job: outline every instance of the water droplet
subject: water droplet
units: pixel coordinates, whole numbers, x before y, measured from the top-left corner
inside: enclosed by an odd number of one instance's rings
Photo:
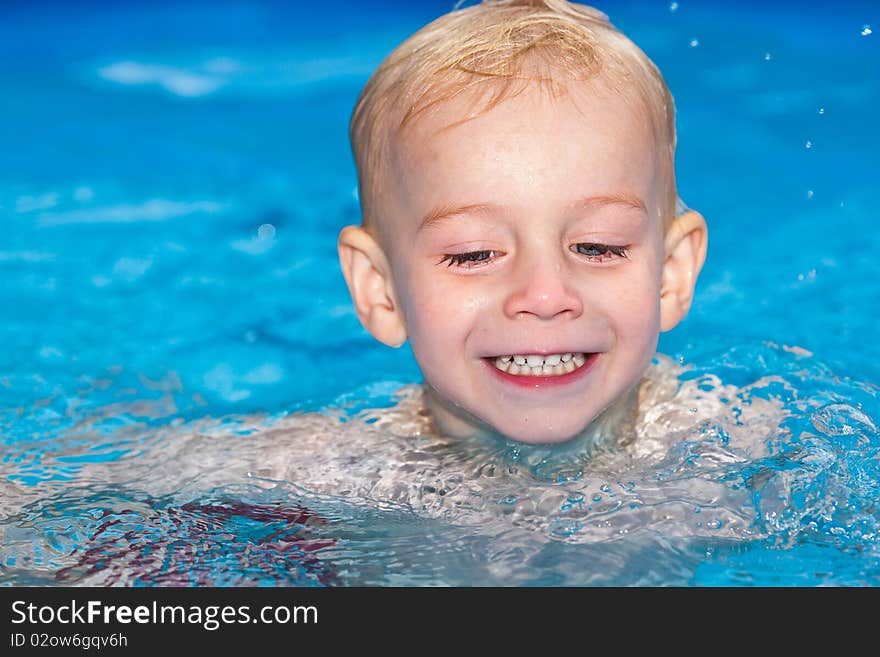
[[[825,111],[825,109],[824,107],[820,107],[818,110],[818,112],[820,115],[824,115]]]
[[[861,32],[861,36],[867,36],[873,33],[872,32],[871,26],[866,24],[862,28]]]
[[[271,224],[263,224],[258,227],[257,235],[260,240],[270,240],[274,239],[276,232],[275,227]]]
[[[669,5],[669,11],[674,13],[674,12],[678,10],[679,6],[678,2],[672,1]]]
[[[698,46],[699,44],[699,40],[696,38],[694,38],[690,40],[689,45],[693,48]]]
[[[706,522],[706,526],[710,529],[715,530],[719,529],[723,526],[723,522],[718,519],[714,519]]]
[[[765,61],[769,61],[773,58],[772,57],[771,53],[767,52],[764,55],[764,59]]]
[[[814,194],[813,190],[808,190],[806,194],[806,198],[809,200],[813,198]]]
[[[594,494],[591,499],[595,502],[598,502],[602,500],[602,495],[598,494]]]
[[[515,495],[505,495],[501,500],[501,504],[508,505],[512,505],[516,503],[517,499]]]
[[[609,493],[613,490],[609,484],[605,483],[600,486],[600,490],[605,493]]]
[[[805,148],[807,149],[811,149],[813,144],[811,140],[807,140],[805,144]]]

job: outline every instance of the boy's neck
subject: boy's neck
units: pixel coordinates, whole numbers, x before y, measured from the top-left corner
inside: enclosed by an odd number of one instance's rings
[[[560,444],[569,447],[580,446],[591,452],[600,449],[612,449],[628,444],[635,436],[635,424],[638,408],[638,396],[641,380],[626,393],[609,406],[580,433]],[[426,383],[424,387],[425,395],[425,404],[437,433],[453,438],[471,440],[507,441],[511,440],[462,408],[453,406]]]

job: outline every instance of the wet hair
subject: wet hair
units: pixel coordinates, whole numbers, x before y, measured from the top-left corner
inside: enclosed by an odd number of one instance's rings
[[[649,119],[655,142],[655,158],[665,180],[661,210],[667,223],[674,216],[676,199],[674,170],[675,116],[673,98],[659,70],[641,49],[611,24],[606,15],[592,7],[564,0],[484,0],[479,4],[454,10],[429,23],[398,46],[373,73],[363,89],[353,111],[350,126],[350,138],[357,169],[363,226],[373,229],[381,214],[379,199],[383,184],[387,181],[392,145],[409,125],[430,108],[466,93],[471,96],[477,109],[455,124],[470,120],[537,83],[554,97],[565,93],[565,81],[601,80],[607,88],[638,108],[641,115]]]

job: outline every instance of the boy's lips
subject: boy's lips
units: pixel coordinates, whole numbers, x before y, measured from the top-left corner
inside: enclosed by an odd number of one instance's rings
[[[557,368],[555,371],[560,373],[540,374],[510,373],[496,367],[496,358],[490,357],[482,359],[495,377],[505,383],[524,388],[533,389],[562,386],[570,384],[582,378],[591,370],[601,354],[594,352],[575,352],[570,362],[577,365],[572,371],[563,371]]]

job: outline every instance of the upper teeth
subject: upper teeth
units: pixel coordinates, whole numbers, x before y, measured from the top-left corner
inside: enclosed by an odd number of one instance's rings
[[[558,375],[573,371],[584,364],[586,360],[585,354],[581,353],[576,354],[567,353],[563,354],[540,355],[536,354],[502,356],[495,359],[494,364],[498,369],[511,374],[533,375]]]

